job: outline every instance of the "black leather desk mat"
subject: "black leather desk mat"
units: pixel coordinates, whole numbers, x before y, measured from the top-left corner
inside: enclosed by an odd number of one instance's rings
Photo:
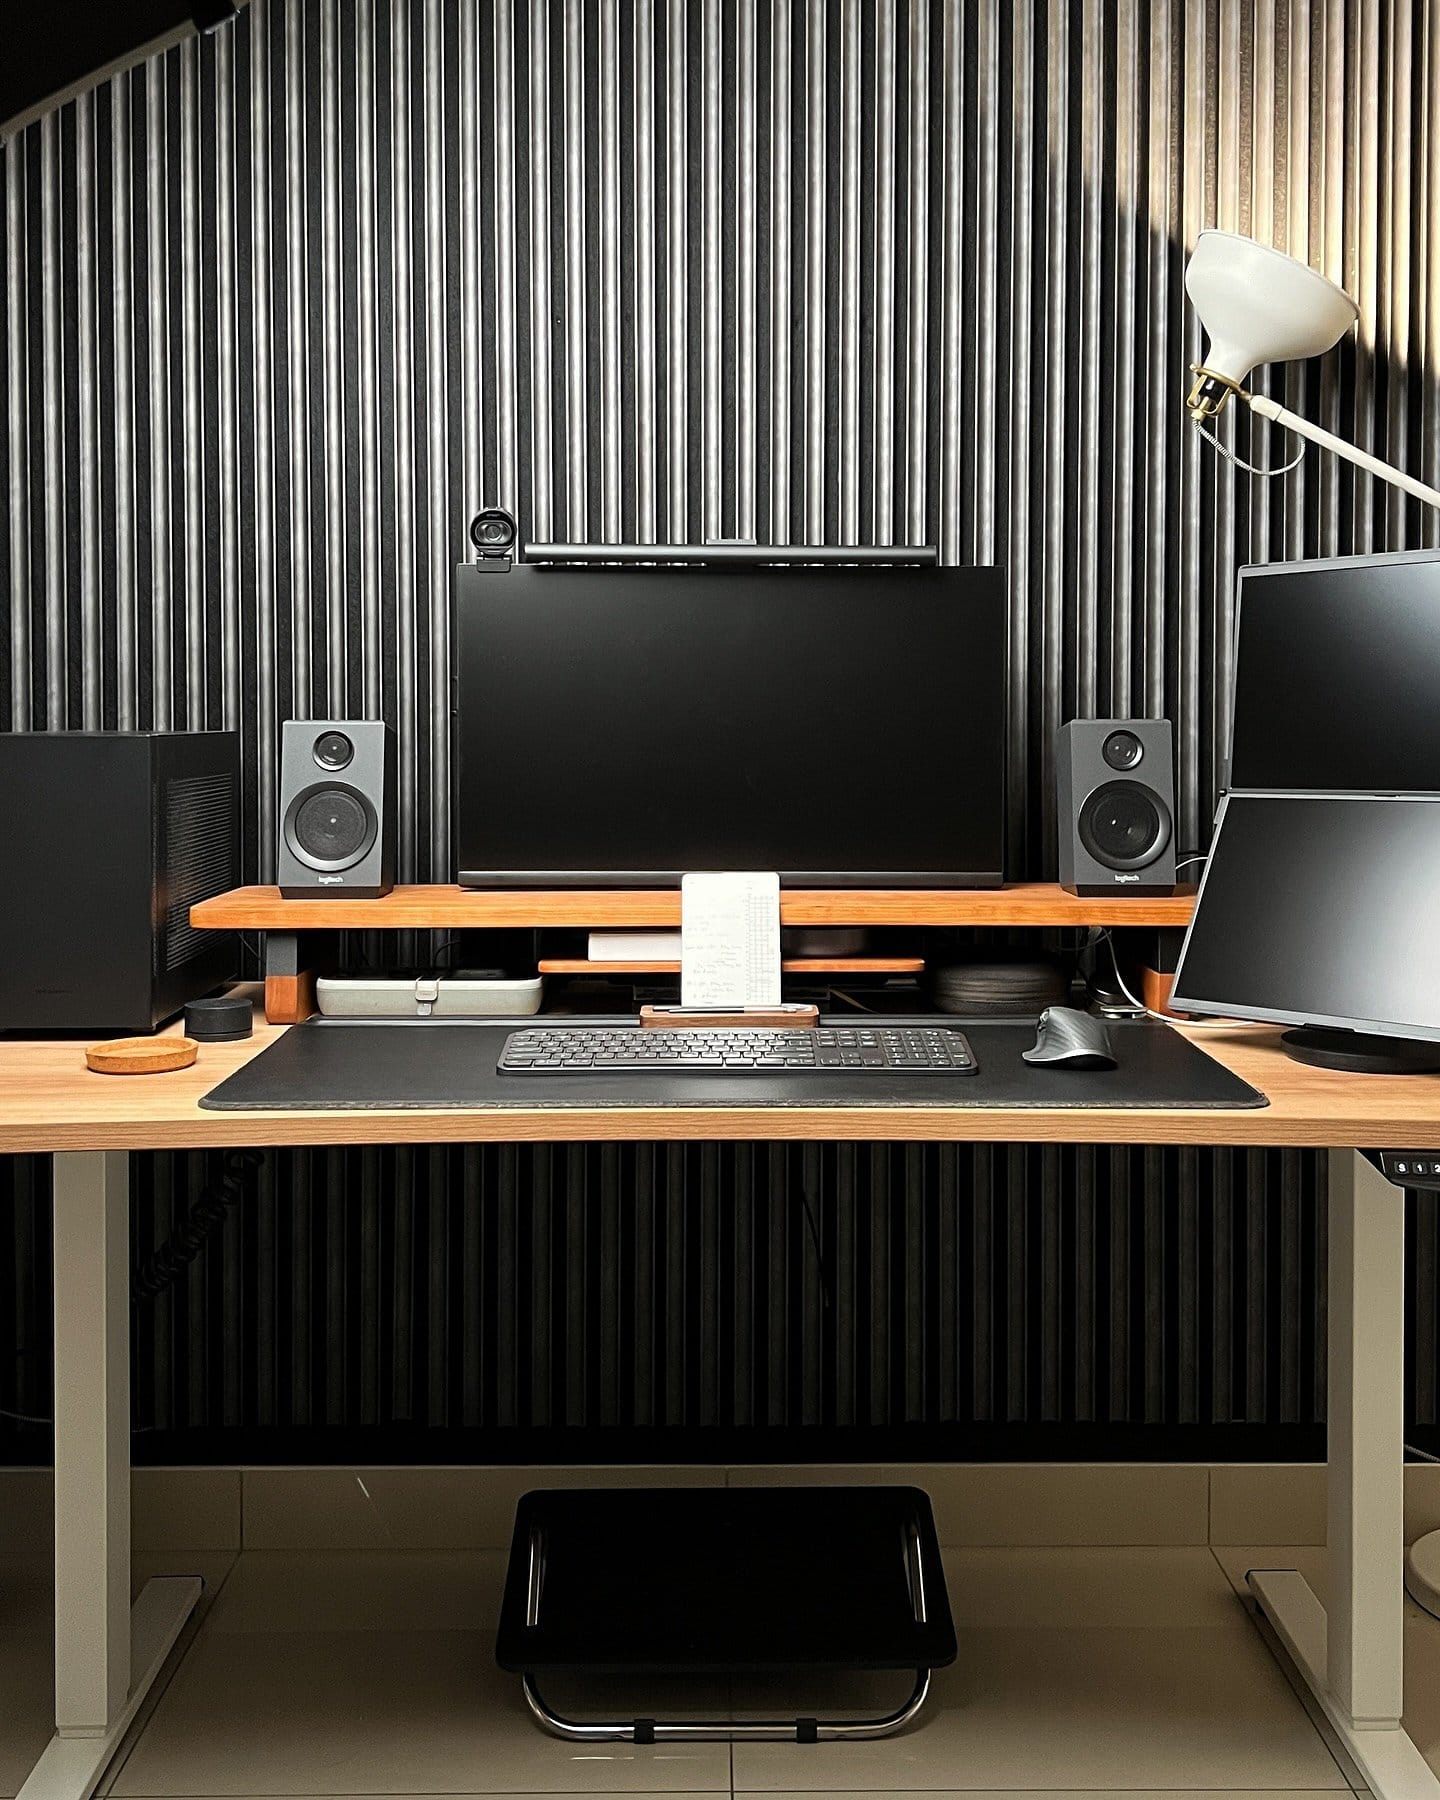
[[[836,1107],[1245,1109],[1268,1105],[1264,1096],[1173,1030],[1157,1022],[1120,1022],[1111,1027],[1119,1067],[1110,1072],[1033,1068],[1020,1059],[1035,1037],[1034,1022],[944,1020],[966,1031],[980,1066],[976,1075],[859,1074],[846,1071],[796,1075],[708,1072],[650,1074],[500,1075],[495,1066],[504,1039],[512,1030],[545,1024],[543,1019],[487,1023],[464,1021],[312,1021],[294,1028],[201,1099],[202,1108],[222,1110],[341,1110],[690,1107]],[[554,1025],[630,1022],[555,1018]]]

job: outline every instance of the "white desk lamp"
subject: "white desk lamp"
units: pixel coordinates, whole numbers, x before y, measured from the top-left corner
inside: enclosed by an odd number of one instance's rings
[[[1252,368],[1266,362],[1302,359],[1326,353],[1358,321],[1358,308],[1345,292],[1306,265],[1281,252],[1235,234],[1213,230],[1201,233],[1186,272],[1186,291],[1211,341],[1203,364],[1192,365],[1195,379],[1187,404],[1193,420],[1204,431],[1233,395],[1245,401],[1256,414],[1316,443],[1431,506],[1440,509],[1440,493],[1313,424],[1266,396],[1249,393],[1241,384]],[[1430,1532],[1412,1544],[1406,1558],[1406,1586],[1416,1603],[1440,1617],[1440,1532]]]
[[[1438,510],[1440,493],[1296,414],[1269,397],[1249,392],[1241,385],[1252,368],[1268,362],[1304,359],[1326,353],[1358,321],[1358,307],[1341,288],[1291,256],[1237,234],[1209,229],[1200,234],[1186,272],[1186,292],[1211,341],[1202,364],[1192,365],[1195,380],[1187,403],[1192,419],[1208,436],[1207,422],[1220,414],[1232,395],[1244,400],[1254,413],[1328,450]]]

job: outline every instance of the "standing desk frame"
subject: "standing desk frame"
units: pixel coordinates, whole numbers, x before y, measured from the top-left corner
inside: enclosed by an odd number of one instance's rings
[[[1440,1784],[1403,1728],[1404,1197],[1361,1153],[1364,1149],[1440,1147],[1440,1076],[1370,1078],[1308,1068],[1286,1058],[1271,1027],[1198,1030],[1187,1035],[1270,1098],[1266,1110],[1210,1112],[943,1108],[659,1108],[327,1113],[201,1112],[198,1098],[280,1035],[271,1025],[243,1044],[206,1046],[194,1068],[143,1080],[90,1075],[75,1043],[0,1044],[0,1152],[54,1154],[56,1733],[21,1790],[20,1800],[88,1800],[191,1615],[202,1588],[198,1578],[153,1579],[130,1605],[129,1151],[304,1144],[742,1139],[1281,1145],[1324,1148],[1329,1154],[1329,1613],[1296,1571],[1252,1572],[1255,1599],[1377,1800],[1440,1800]]]

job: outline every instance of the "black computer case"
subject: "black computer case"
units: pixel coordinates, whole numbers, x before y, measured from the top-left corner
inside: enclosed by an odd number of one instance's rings
[[[229,934],[196,931],[188,913],[195,902],[238,885],[239,739],[234,732],[0,733],[0,841],[5,847],[5,878],[0,887],[0,1031],[25,1034],[72,1032],[99,1035],[148,1032],[235,973],[235,942]]]

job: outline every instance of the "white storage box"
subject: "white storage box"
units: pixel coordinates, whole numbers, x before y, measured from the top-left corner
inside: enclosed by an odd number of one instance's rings
[[[459,975],[406,978],[357,977],[347,978],[318,978],[316,985],[317,1008],[323,1016],[360,1018],[383,1017],[493,1017],[532,1016],[540,1010],[544,978],[468,979]]]

